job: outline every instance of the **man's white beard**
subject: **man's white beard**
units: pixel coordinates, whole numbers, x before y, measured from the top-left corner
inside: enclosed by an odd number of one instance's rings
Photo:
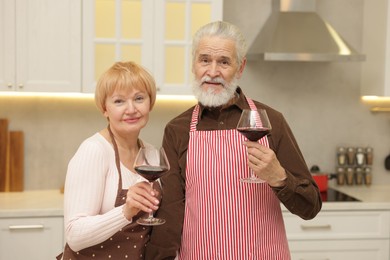
[[[238,84],[237,78],[235,78],[229,83],[220,78],[211,79],[210,77],[206,76],[199,80],[194,80],[192,87],[193,93],[199,102],[203,105],[207,107],[218,107],[226,104],[234,97]],[[201,84],[206,81],[211,82],[217,82],[223,84],[223,89],[217,92],[211,87],[206,90],[203,90]]]

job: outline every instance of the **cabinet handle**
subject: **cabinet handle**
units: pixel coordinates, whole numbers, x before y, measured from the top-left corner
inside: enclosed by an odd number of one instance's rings
[[[9,225],[9,230],[14,230],[31,229],[44,229],[44,225],[11,225],[10,227]]]
[[[19,89],[23,89],[24,87],[24,85],[23,84],[19,84],[18,87]]]
[[[304,230],[311,230],[318,229],[316,230],[320,229],[323,230],[327,229],[325,230],[329,230],[331,229],[331,225],[330,224],[326,224],[324,225],[301,225],[301,229]]]
[[[8,83],[7,86],[9,89],[12,89],[12,85],[13,87],[12,83]]]
[[[307,258],[301,258],[298,260],[331,260],[328,258],[317,258],[313,259],[315,258],[309,258],[311,259]]]

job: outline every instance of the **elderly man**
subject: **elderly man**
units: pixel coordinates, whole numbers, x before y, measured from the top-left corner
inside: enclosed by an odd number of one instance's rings
[[[195,35],[193,41],[193,71],[195,78],[192,90],[199,103],[167,123],[164,135],[163,144],[171,165],[170,172],[161,179],[163,187],[163,198],[157,215],[167,220],[166,224],[153,228],[150,241],[146,250],[146,259],[232,259],[290,259],[290,255],[281,211],[280,202],[290,211],[304,219],[313,219],[321,209],[322,204],[319,190],[309,171],[293,134],[282,114],[266,105],[246,97],[238,84],[246,65],[246,41],[236,26],[225,22],[218,21],[203,26]],[[273,128],[270,134],[255,142],[249,141],[235,129],[243,109],[266,109]],[[252,183],[240,182],[241,178],[249,176],[252,170],[263,183]]]

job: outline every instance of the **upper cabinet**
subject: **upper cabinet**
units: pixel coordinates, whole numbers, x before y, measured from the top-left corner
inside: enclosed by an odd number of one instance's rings
[[[192,36],[199,27],[209,22],[222,19],[222,0],[88,0],[83,0],[83,92],[93,92],[100,75],[116,61],[134,61],[146,67],[155,77],[158,88],[158,94],[191,94],[191,61],[192,57],[191,52]]]
[[[362,64],[362,74],[361,83],[363,96],[385,96],[390,97],[390,5],[389,0],[378,0],[374,1],[364,1],[363,32],[363,51],[366,55],[367,59]]]
[[[80,92],[81,86],[81,1],[77,0],[0,0],[0,91],[52,92]]]
[[[158,88],[158,94],[191,94],[191,45],[193,33],[201,26],[211,21],[222,19],[222,0],[82,0],[0,0],[0,91],[53,92],[76,92],[93,93],[99,76],[116,61],[132,60],[146,67],[155,77]]]

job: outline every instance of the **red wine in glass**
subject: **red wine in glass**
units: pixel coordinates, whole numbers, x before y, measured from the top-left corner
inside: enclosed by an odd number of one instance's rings
[[[137,173],[146,179],[150,182],[152,182],[156,180],[161,177],[164,173],[168,171],[168,168],[166,167],[155,166],[141,165],[142,166],[137,166],[134,168]]]
[[[170,169],[170,165],[163,148],[158,149],[154,147],[141,147],[137,155],[133,166],[136,172],[149,181],[150,184],[153,188],[153,183]],[[146,218],[141,218],[137,219],[137,223],[143,225],[151,226],[164,224],[166,220],[159,218],[154,218],[153,213],[149,213],[149,216]]]
[[[259,127],[260,128],[244,127],[240,127],[242,128],[237,128],[237,132],[238,131],[245,136],[248,140],[253,141],[257,141],[259,140],[270,133],[270,129],[269,128],[265,128]]]
[[[236,129],[238,131],[243,135],[250,141],[256,142],[265,136],[269,134],[272,128],[267,114],[265,109],[256,110],[244,109],[242,112],[238,123]],[[251,169],[251,176],[247,178],[241,179],[242,182],[253,183],[263,183],[264,181],[260,179],[256,176]]]

